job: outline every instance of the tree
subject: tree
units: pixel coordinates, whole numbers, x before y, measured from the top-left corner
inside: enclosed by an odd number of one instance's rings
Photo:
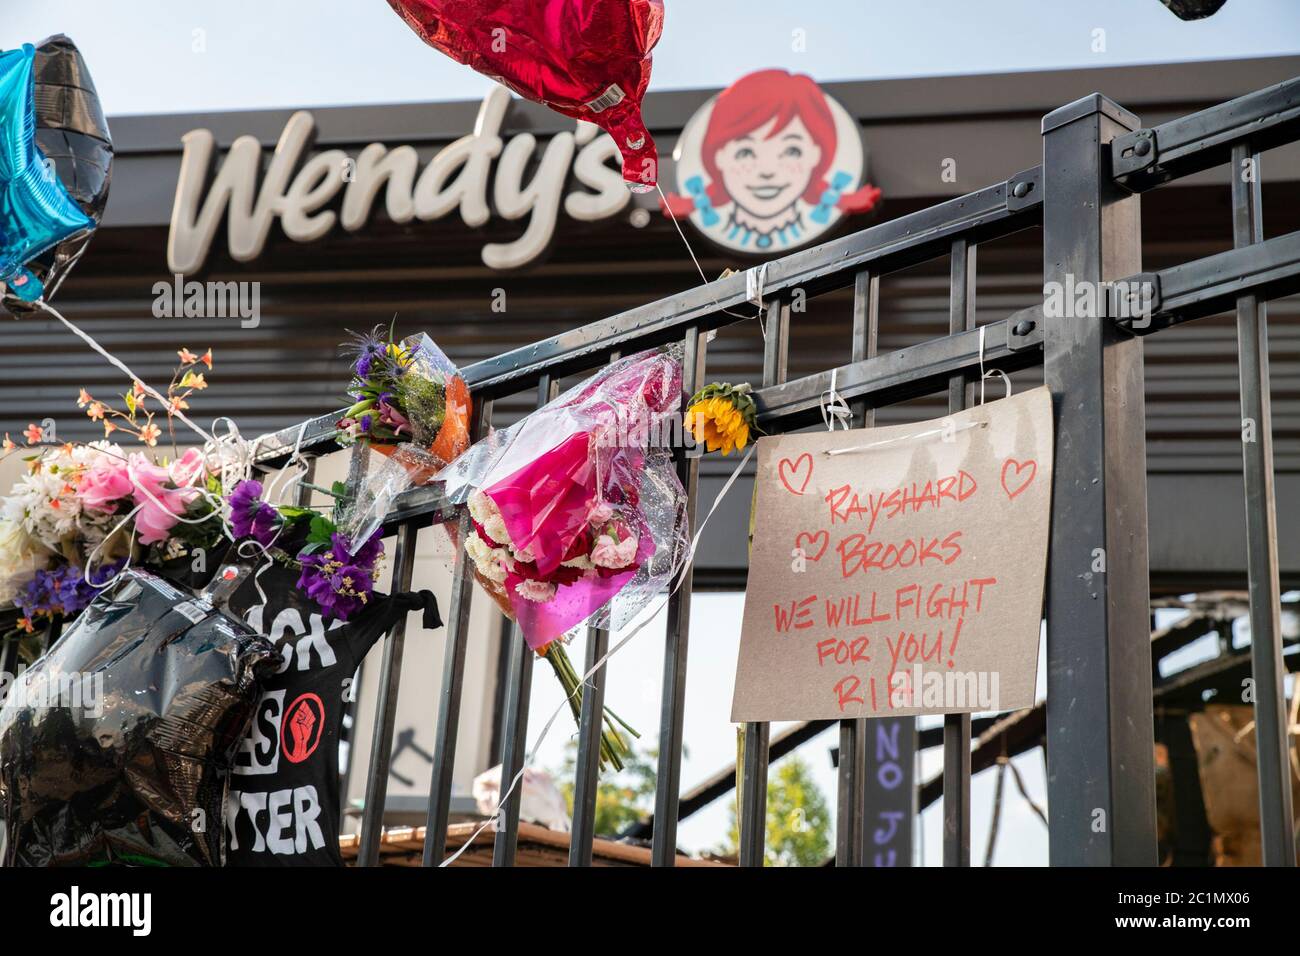
[[[594,833],[605,836],[616,836],[628,827],[644,819],[653,811],[657,776],[657,750],[642,751],[634,747],[624,761],[625,765],[622,771],[601,776],[597,788]],[[574,809],[574,782],[576,767],[577,741],[570,741],[566,749],[564,769],[556,776],[571,817]]]
[[[821,866],[829,856],[831,848],[831,816],[826,797],[813,779],[809,766],[798,754],[792,754],[778,763],[768,779],[765,866]],[[722,851],[725,855],[738,856],[739,836],[736,812],[734,806],[731,813],[731,827]]]

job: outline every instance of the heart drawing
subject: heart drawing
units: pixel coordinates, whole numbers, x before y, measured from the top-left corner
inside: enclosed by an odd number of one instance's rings
[[[787,458],[781,459],[778,465],[778,476],[783,485],[794,495],[801,496],[806,488],[811,478],[813,469],[813,459],[810,453],[805,452],[793,461]]]
[[[1009,499],[1013,499],[1029,487],[1036,475],[1037,467],[1036,462],[1032,460],[1021,462],[1013,458],[1008,458],[1003,465],[1001,475],[1001,484]]]
[[[796,536],[794,544],[795,549],[802,550],[806,559],[814,562],[819,561],[820,557],[824,555],[829,545],[829,532],[825,530],[814,532],[799,532]],[[809,546],[820,542],[820,548],[814,553],[811,547],[801,543],[806,541]]]

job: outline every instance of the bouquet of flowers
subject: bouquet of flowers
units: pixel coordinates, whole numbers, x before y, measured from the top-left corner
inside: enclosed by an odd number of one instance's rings
[[[391,326],[386,336],[379,327],[366,334],[353,334],[353,377],[348,394],[353,403],[336,425],[343,440],[365,440],[378,451],[389,455],[399,443],[412,442],[432,455],[440,467],[457,457],[469,446],[470,392],[456,367],[428,336],[420,333],[395,342]]]
[[[87,443],[52,444],[41,427],[31,423],[23,434],[34,453],[27,457],[27,471],[0,501],[0,607],[13,605],[20,613],[10,637],[36,634],[58,618],[69,619],[88,606],[98,591],[130,563],[164,571],[181,564],[186,571],[205,571],[208,554],[221,545],[220,503],[220,483],[203,452],[195,449],[159,461],[106,440]],[[165,412],[169,431],[172,413],[186,407],[189,395],[207,386],[197,365],[211,369],[211,351],[200,357],[183,348],[166,396],[168,407],[156,413],[138,382],[123,397],[125,412],[80,390],[79,402],[92,420],[104,422],[106,435],[132,435],[142,444],[153,448],[163,433],[154,416]],[[7,434],[2,446],[6,455],[19,449]]]
[[[442,471],[438,478],[451,500],[468,504],[473,528],[463,544],[475,567],[476,580],[519,625],[529,646],[552,662],[577,714],[581,700],[579,683],[563,647],[568,635],[582,624],[615,629],[625,626],[671,579],[685,557],[685,496],[665,441],[681,405],[681,361],[679,349],[651,350],[620,360],[510,428],[492,434]],[[618,755],[627,752],[614,724],[622,724],[613,714],[607,716],[606,757],[619,766]]]

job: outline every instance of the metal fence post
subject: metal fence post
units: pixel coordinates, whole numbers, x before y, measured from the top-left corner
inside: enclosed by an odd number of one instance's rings
[[[1052,391],[1055,414],[1055,466],[1047,593],[1047,741],[1050,859],[1052,865],[1155,865],[1156,856],[1143,359],[1142,342],[1085,303],[1104,299],[1101,283],[1141,272],[1140,199],[1113,182],[1108,142],[1140,125],[1139,119],[1098,93],[1055,110],[1043,118],[1044,351],[1045,379]],[[1064,311],[1046,307],[1048,288],[1062,292]]]
[[[744,725],[743,757],[739,822],[739,864],[745,867],[763,867],[765,859],[770,728],[767,722],[752,722]],[[766,305],[763,382],[765,386],[783,383],[787,376],[790,306],[777,298]]]
[[[1265,866],[1295,866],[1296,848],[1291,787],[1291,772],[1284,686],[1285,664],[1282,658],[1279,568],[1274,480],[1268,338],[1266,304],[1252,294],[1237,300],[1237,319],[1245,497],[1245,525],[1250,604],[1250,628],[1262,857]],[[1244,143],[1235,146],[1231,168],[1235,247],[1239,248],[1263,241],[1260,156]]]
[[[685,696],[690,629],[690,617],[694,567],[687,569],[677,593],[670,595],[665,639],[654,823],[652,838],[652,866],[675,866],[677,857],[677,835],[684,728]],[[683,389],[685,402],[704,384],[708,336],[693,328],[687,331],[683,341]],[[699,455],[688,456],[684,446],[678,461],[678,475],[686,492],[686,521],[688,533],[694,535],[699,479]]]
[[[971,715],[959,713],[945,715],[943,741],[943,861],[945,866],[969,866],[971,839],[970,788],[971,784]],[[950,335],[976,328],[976,246],[964,239],[953,241],[950,257]],[[950,415],[966,409],[968,387],[965,375],[959,374],[950,378],[948,401]]]

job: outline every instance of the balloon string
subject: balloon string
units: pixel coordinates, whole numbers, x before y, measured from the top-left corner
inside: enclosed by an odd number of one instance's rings
[[[498,799],[496,809],[469,837],[455,853],[438,865],[442,867],[449,866],[465,852],[479,835],[498,820],[502,808],[521,782],[527,767],[533,764],[540,748],[554,723],[573,697],[590,685],[591,678],[620,650],[628,644],[643,628],[654,620],[684,583],[693,564],[695,553],[707,524],[752,457],[754,446],[750,446],[715,498],[709,510],[699,524],[672,586],[655,607],[630,633],[611,648],[583,675],[573,691],[562,700],[549,717],[520,769],[512,779],[509,787]]]
[[[686,236],[676,216],[672,210],[671,205],[660,184],[656,182],[655,187],[661,197],[664,210],[673,223],[689,255],[695,266],[703,284],[706,286],[710,284],[710,280],[706,277],[699,260],[694,250]],[[714,303],[724,313],[740,320],[748,320],[756,317],[762,326],[763,310],[760,303],[756,316],[741,315],[726,309],[721,308],[720,303],[714,298]]]
[[[139,383],[143,390],[160,403],[165,410],[169,408],[169,402],[156,390],[147,384],[123,362],[42,299],[32,303],[58,320],[94,350],[129,377],[135,383]],[[212,436],[195,424],[180,409],[169,409],[168,413],[178,418],[192,430],[207,442],[214,442]]]

